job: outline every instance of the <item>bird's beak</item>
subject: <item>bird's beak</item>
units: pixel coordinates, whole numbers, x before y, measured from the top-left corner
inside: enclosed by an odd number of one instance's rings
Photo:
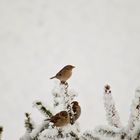
[[[72,67],[75,68],[75,66]]]

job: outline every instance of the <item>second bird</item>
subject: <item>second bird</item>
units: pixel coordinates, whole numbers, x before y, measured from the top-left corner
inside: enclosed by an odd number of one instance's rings
[[[54,126],[58,127],[62,127],[70,123],[70,119],[69,115],[66,111],[62,111],[58,113],[50,118],[50,123],[51,121],[54,125]]]
[[[66,83],[67,80],[71,77],[72,73],[72,69],[76,67],[73,66],[71,65],[67,65],[61,69],[56,75],[50,78],[50,79],[54,79],[55,78],[59,79],[61,83]]]

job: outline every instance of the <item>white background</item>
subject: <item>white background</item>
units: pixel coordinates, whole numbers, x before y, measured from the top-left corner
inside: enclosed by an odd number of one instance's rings
[[[0,0],[0,125],[4,126],[3,140],[17,140],[25,133],[24,122],[24,112],[31,112],[34,119],[39,123],[43,116],[34,108],[32,108],[32,102],[38,99],[43,101],[52,106],[52,100],[51,91],[54,86],[55,80],[48,79],[61,69],[64,65],[69,64],[76,66],[74,70],[73,75],[69,81],[71,88],[75,89],[79,94],[78,99],[82,107],[82,114],[79,120],[82,131],[89,129],[93,129],[95,126],[106,123],[105,113],[103,103],[103,88],[106,83],[109,83],[112,87],[112,93],[123,124],[126,125],[129,117],[131,101],[134,97],[134,91],[137,86],[140,86],[140,4],[140,0],[69,0]]]

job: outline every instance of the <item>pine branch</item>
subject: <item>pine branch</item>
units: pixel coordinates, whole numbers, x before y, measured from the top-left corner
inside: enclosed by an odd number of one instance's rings
[[[95,133],[102,136],[115,137],[117,136],[120,130],[120,129],[115,128],[117,127],[105,126],[99,126],[97,127],[96,127],[94,131],[95,131]]]
[[[130,134],[131,140],[139,140],[140,138],[140,123],[137,123],[133,129]]]
[[[125,127],[121,129],[119,133],[119,138],[122,140],[131,140],[130,135],[128,132],[127,128]]]
[[[62,105],[62,101],[63,99],[61,93],[60,86],[59,88],[56,84],[56,86],[52,91],[53,98],[54,102],[54,108],[58,107],[61,103]]]
[[[34,140],[36,139],[32,139],[30,135],[31,134],[27,132],[19,139],[22,140]]]
[[[70,92],[68,89],[68,85],[69,84],[65,85],[61,88],[63,89],[62,92],[63,90],[63,95],[64,109],[67,110],[70,116],[70,122],[73,126],[74,122],[75,124],[74,119],[74,115],[75,115],[72,108],[72,104],[71,103],[76,96],[77,95],[72,93],[74,92]]]
[[[110,88],[110,86],[108,85],[105,86],[104,95],[104,108],[105,106],[107,120],[109,125],[113,126],[117,128],[123,127],[122,126],[120,120],[120,118],[116,109],[114,100],[113,99]]]
[[[27,131],[27,132],[31,133],[34,128],[34,125],[29,113],[25,113],[26,118],[25,121],[25,127]]]
[[[34,128],[30,135],[32,139],[37,140],[38,140],[39,133],[40,135],[43,131],[48,129],[50,125],[49,122],[50,121],[43,121],[42,124],[38,125],[35,129]]]
[[[71,130],[70,134],[72,138],[72,139],[79,140],[80,140],[80,139],[77,134],[72,131]]]
[[[85,131],[82,135],[80,139],[81,140],[100,140],[100,138],[91,131]]]
[[[53,115],[51,111],[47,108],[44,105],[41,101],[37,101],[33,103],[35,104],[34,105],[45,117],[45,119],[40,125],[36,126],[33,130],[29,122],[28,114],[26,114],[27,119],[26,126],[32,130],[30,133],[24,135],[21,140],[26,140],[26,138],[32,140],[55,140],[64,139],[71,140],[71,139],[75,140],[79,140],[79,136],[78,138],[80,131],[79,126],[77,122],[71,123],[73,124],[72,126],[69,122],[67,125],[61,127],[55,126],[51,123],[50,119]],[[73,99],[77,96],[72,90],[68,90],[68,84],[64,83],[62,85],[62,83],[54,90],[53,91],[54,101],[54,105],[55,113],[57,113],[61,111],[66,111],[68,112],[70,116],[75,115],[73,111],[73,110],[78,112],[75,112],[80,114],[76,114],[75,119],[79,118],[81,111],[80,109],[79,112],[75,109],[78,109],[73,107],[72,104]],[[55,120],[61,121],[59,118],[60,116]],[[73,121],[73,118],[72,119]]]
[[[140,140],[140,122],[138,123],[137,123],[133,129],[133,131],[131,133],[131,139],[134,140]]]
[[[130,115],[129,120],[128,127],[128,131],[132,131],[133,129],[140,120],[140,88],[137,88],[135,91],[135,97],[132,102]]]
[[[128,140],[128,136],[129,137],[127,132],[125,128],[118,128],[111,126],[99,126],[95,128],[94,132],[97,134],[101,136],[113,138],[117,138],[121,140],[126,139]]]
[[[53,116],[53,115],[50,110],[46,109],[46,108],[42,103],[41,101],[37,101],[33,103],[35,104],[34,105],[45,117],[49,118]]]
[[[3,128],[4,127],[0,126],[0,140],[2,140],[2,138]]]
[[[58,107],[59,111],[61,110],[65,110],[69,113],[71,121],[71,125],[72,124],[74,123],[73,119],[74,121],[73,116],[74,118],[74,112],[73,112],[71,103],[73,100],[77,95],[74,91],[70,90],[68,90],[69,85],[67,84],[69,83],[64,83],[66,84],[62,84],[56,85],[56,86],[53,91],[54,101],[54,108],[57,109]]]
[[[68,86],[64,86],[64,106],[65,108],[68,112],[70,116],[70,123],[73,124],[74,123],[73,119],[74,113],[72,109],[71,103],[73,99],[69,94],[68,91]]]

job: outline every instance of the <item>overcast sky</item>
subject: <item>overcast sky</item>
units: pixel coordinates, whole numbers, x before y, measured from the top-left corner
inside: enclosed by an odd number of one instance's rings
[[[11,0],[0,0],[0,125],[4,125],[4,131],[3,140],[17,140],[25,133],[24,124],[24,112],[31,112],[33,119],[39,123],[43,116],[34,108],[32,108],[32,102],[39,99],[50,105],[53,103],[51,92],[55,84],[55,80],[48,79],[61,69],[64,65],[69,64],[76,66],[73,72],[73,75],[69,81],[70,87],[79,93],[77,100],[80,102],[82,109],[82,114],[79,120],[82,131],[89,129],[94,129],[95,126],[106,123],[105,113],[103,103],[103,88],[106,83],[110,84],[112,88],[112,93],[123,124],[126,125],[129,117],[131,101],[134,97],[134,91],[137,86],[140,86],[140,7],[139,9],[140,1],[138,0],[69,0]]]

